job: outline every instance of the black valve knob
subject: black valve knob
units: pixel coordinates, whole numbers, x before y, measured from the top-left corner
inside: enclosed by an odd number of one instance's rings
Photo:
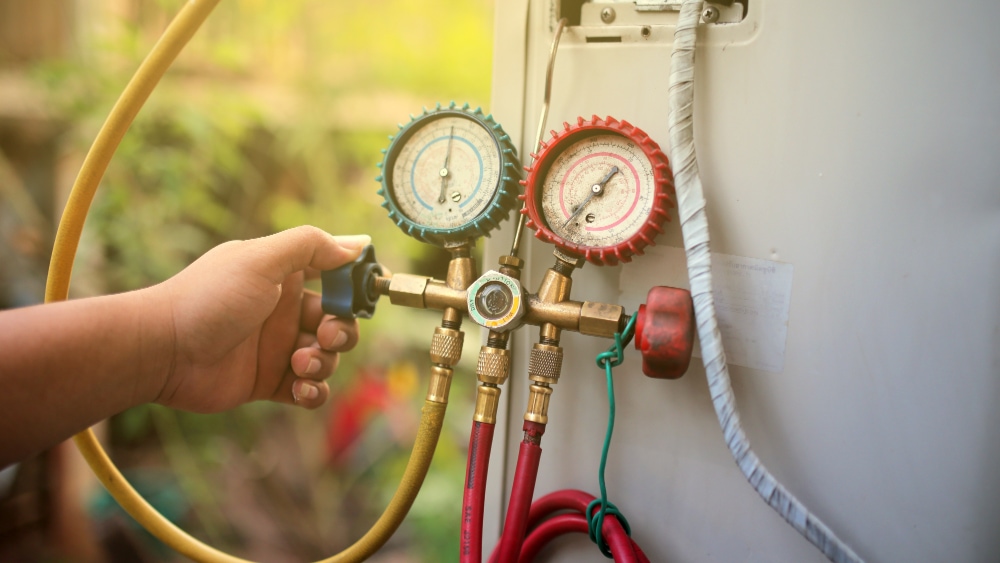
[[[325,313],[342,318],[369,318],[373,316],[379,295],[375,290],[375,277],[383,275],[383,267],[376,261],[374,247],[368,244],[356,260],[335,269],[321,272],[322,290],[322,308]]]

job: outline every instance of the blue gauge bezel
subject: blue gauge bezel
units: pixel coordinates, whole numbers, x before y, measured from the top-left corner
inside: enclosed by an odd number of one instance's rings
[[[407,234],[424,242],[440,245],[457,242],[463,242],[482,236],[487,236],[505,220],[518,202],[519,187],[523,172],[514,147],[509,137],[490,115],[485,115],[480,108],[471,111],[469,105],[458,106],[453,102],[447,107],[438,106],[429,112],[426,108],[420,116],[412,117],[407,126],[400,125],[398,134],[390,137],[391,143],[384,153],[383,161],[378,165],[383,173],[375,179],[382,185],[378,192],[384,199],[382,206],[388,210],[389,217]],[[393,175],[392,164],[407,141],[421,128],[434,121],[446,117],[458,117],[471,120],[485,129],[491,134],[500,159],[500,174],[494,195],[484,210],[473,219],[457,227],[439,228],[420,224],[407,217],[399,208],[392,185]]]

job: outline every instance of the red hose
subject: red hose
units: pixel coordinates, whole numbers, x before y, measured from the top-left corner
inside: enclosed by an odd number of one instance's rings
[[[547,544],[558,536],[570,533],[588,534],[588,524],[585,518],[579,514],[561,514],[550,519],[541,524],[529,534],[523,544],[519,563],[530,563]]]
[[[485,494],[489,461],[495,425],[476,421],[473,425],[470,437],[462,516],[460,547],[460,563],[480,563],[482,559],[482,540]]]
[[[589,533],[587,522],[583,515],[589,503],[595,499],[594,495],[578,490],[562,490],[545,495],[532,503],[528,517],[528,527],[533,530],[528,536],[523,545],[519,563],[529,562],[550,541],[560,535],[571,532]],[[605,538],[614,553],[616,562],[628,562],[649,563],[649,559],[635,542],[626,534],[624,529],[616,518],[606,518],[602,530]],[[541,523],[545,519],[558,511],[574,511],[576,514],[556,516],[547,522]],[[490,563],[498,563],[498,548],[489,559]],[[578,519],[569,524],[561,516],[574,516]],[[548,524],[558,519],[558,524]]]
[[[527,527],[529,513],[541,455],[540,441],[546,425],[525,421],[523,428],[525,436],[520,446],[504,527],[496,554],[498,563],[517,563]]]
[[[637,556],[640,563],[650,563],[649,559],[646,555],[641,549],[635,541],[635,540],[630,538],[631,540],[632,546]]]
[[[528,528],[533,528],[550,515],[559,511],[568,510],[577,512],[585,516],[587,505],[597,497],[580,490],[567,489],[550,493],[536,500],[531,506],[528,519]]]
[[[544,522],[529,534],[523,545],[519,563],[531,563],[544,546],[557,537],[569,533],[589,534],[589,527],[586,518],[581,514],[561,514]],[[645,556],[639,557],[637,547],[621,526],[617,519],[611,518],[605,520],[604,533],[614,557],[615,563],[649,563]]]

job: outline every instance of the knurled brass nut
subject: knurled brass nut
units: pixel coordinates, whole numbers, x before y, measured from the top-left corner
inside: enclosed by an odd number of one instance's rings
[[[563,351],[561,347],[541,344],[534,344],[529,357],[529,362],[528,373],[531,380],[552,384],[557,383],[560,377],[563,358]]]
[[[460,331],[436,326],[430,348],[430,359],[434,363],[450,366],[457,364],[461,357],[464,338],[464,334]]]
[[[505,349],[494,348],[487,346],[483,346],[480,351],[476,373],[479,381],[496,385],[502,385],[508,379],[510,371],[510,352]]]

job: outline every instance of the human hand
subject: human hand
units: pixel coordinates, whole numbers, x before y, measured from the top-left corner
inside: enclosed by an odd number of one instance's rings
[[[302,290],[305,270],[330,270],[356,259],[371,239],[365,235],[335,237],[317,228],[305,226],[258,239],[228,242],[215,247],[174,277],[151,289],[157,308],[168,317],[167,335],[172,341],[169,369],[165,370],[155,401],[161,404],[200,413],[220,412],[250,401],[264,399],[316,409],[326,400],[330,389],[324,380],[336,369],[339,352],[351,350],[358,340],[357,321],[339,319],[322,313],[320,295]]]

